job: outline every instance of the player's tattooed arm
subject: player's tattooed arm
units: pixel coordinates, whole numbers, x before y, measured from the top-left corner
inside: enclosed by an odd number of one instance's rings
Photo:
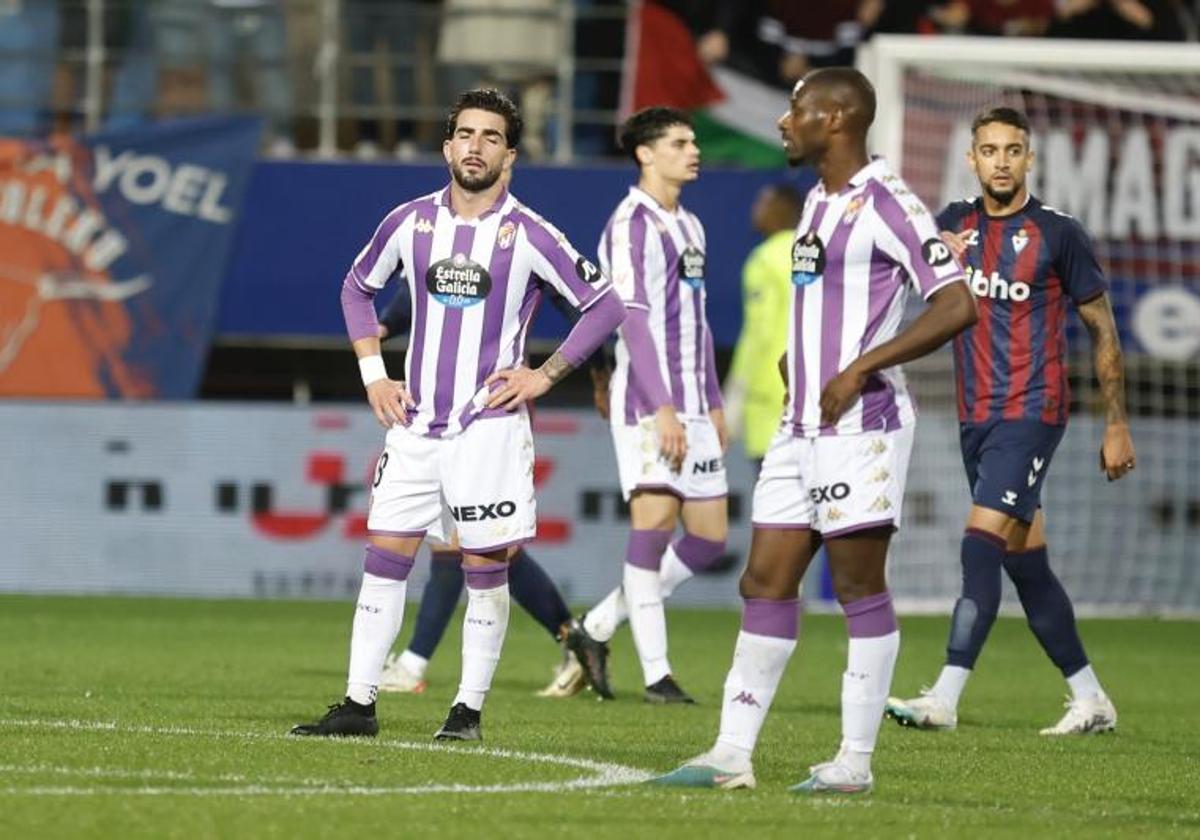
[[[559,351],[555,351],[537,370],[546,376],[552,385],[556,384],[568,375],[573,368],[572,366]]]
[[[1105,293],[1079,306],[1078,311],[1092,341],[1094,372],[1099,383],[1105,411],[1106,429],[1100,456],[1100,465],[1109,480],[1117,480],[1136,466],[1136,456],[1126,414],[1123,357],[1119,336],[1109,297]]]

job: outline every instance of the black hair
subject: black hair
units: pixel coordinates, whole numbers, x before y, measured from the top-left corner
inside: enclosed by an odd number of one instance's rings
[[[980,127],[993,123],[1000,123],[1012,126],[1024,131],[1027,136],[1031,133],[1028,118],[1019,110],[1009,107],[996,107],[980,112],[974,119],[971,126],[972,137]]]
[[[768,185],[769,194],[774,198],[782,201],[794,209],[799,210],[803,205],[803,197],[795,185],[790,182],[784,181],[780,181]]]
[[[448,140],[452,138],[457,127],[457,120],[462,111],[469,109],[476,109],[498,114],[505,119],[505,138],[507,147],[516,149],[519,145],[523,129],[523,122],[518,108],[510,98],[498,90],[491,88],[481,88],[467,91],[461,94],[453,107],[447,115],[444,127],[444,139]]]
[[[630,116],[620,127],[619,140],[621,148],[641,167],[635,152],[638,146],[649,144],[665,135],[672,126],[681,125],[691,128],[693,124],[689,115],[682,110],[663,106],[653,106],[644,109]]]

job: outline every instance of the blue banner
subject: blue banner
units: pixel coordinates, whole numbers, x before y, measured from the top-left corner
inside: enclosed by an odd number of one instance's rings
[[[242,118],[177,121],[78,139],[0,140],[0,396],[102,398],[190,398],[196,394],[214,327],[216,307],[239,212],[259,141],[259,122]]]

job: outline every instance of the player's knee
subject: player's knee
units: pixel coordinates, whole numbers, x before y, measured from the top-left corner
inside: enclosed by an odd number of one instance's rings
[[[886,588],[886,582],[881,574],[863,574],[857,570],[833,570],[832,575],[832,586],[835,596],[839,603],[845,605],[884,592]]]
[[[780,600],[797,596],[794,590],[789,594],[786,584],[767,569],[748,566],[741,576],[739,583],[739,593],[743,599],[767,599]]]

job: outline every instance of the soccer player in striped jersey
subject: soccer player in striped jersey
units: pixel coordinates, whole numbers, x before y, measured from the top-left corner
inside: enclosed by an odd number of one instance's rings
[[[812,71],[797,84],[779,126],[790,161],[813,164],[820,178],[806,199],[793,248],[791,314],[784,368],[788,387],[787,410],[766,455],[754,494],[752,547],[740,588],[744,603],[741,629],[725,686],[719,735],[712,749],[655,781],[667,785],[732,788],[755,786],[751,757],[762,725],[797,639],[800,583],[819,545],[826,549],[836,595],[846,616],[849,642],[841,693],[842,739],[834,759],[811,767],[809,777],[791,789],[799,793],[865,793],[873,787],[871,762],[899,646],[899,633],[884,570],[890,538],[898,526],[916,413],[899,364],[929,353],[976,320],[976,306],[951,251],[940,239],[931,214],[882,160],[867,155],[866,135],[875,113],[875,92],[863,74],[847,67]],[[929,303],[924,312],[900,332],[905,299],[911,287]]]
[[[468,599],[463,628],[462,677],[450,712],[436,739],[480,740],[480,712],[498,662],[508,622],[507,560],[535,533],[534,453],[525,403],[546,392],[594,351],[622,321],[626,310],[606,277],[572,247],[559,231],[508,193],[501,176],[514,162],[521,131],[520,113],[508,98],[493,89],[464,92],[447,118],[443,153],[452,177],[448,187],[400,205],[386,216],[351,267],[341,290],[343,310],[372,410],[388,432],[373,484],[363,580],[353,621],[346,697],[317,722],[294,727],[294,735],[375,735],[379,729],[374,706],[380,674],[403,618],[407,578],[424,535],[446,542],[440,523],[444,509],[452,516],[463,553]],[[414,307],[404,381],[390,379],[382,361],[373,297],[396,274],[408,287]],[[536,371],[524,366],[524,339],[541,297],[540,283],[549,283],[583,314],[562,345]]]
[[[606,669],[607,644],[622,621],[628,618],[643,671],[646,701],[657,703],[692,703],[692,699],[678,686],[669,663],[664,601],[680,583],[720,559],[727,536],[727,487],[723,457],[726,435],[711,332],[705,317],[705,231],[698,218],[679,203],[684,185],[698,178],[700,153],[688,115],[674,109],[654,106],[632,115],[621,128],[621,144],[639,167],[639,179],[612,214],[598,245],[601,266],[625,301],[629,314],[618,335],[615,370],[610,384],[610,418],[622,491],[630,505],[631,529],[621,584],[585,615],[566,637],[583,666],[593,689],[602,698],[611,698]],[[682,520],[684,534],[672,544],[675,527]]]
[[[973,502],[961,548],[963,587],[953,613],[945,664],[934,687],[913,700],[889,699],[887,714],[903,724],[932,729],[955,729],[958,702],[998,612],[1003,568],[1014,584],[1033,633],[1068,683],[1071,698],[1065,715],[1042,735],[1084,734],[1115,729],[1117,714],[1090,664],[1078,635],[1071,601],[1049,565],[1040,495],[1054,452],[1064,433],[1069,411],[1065,327],[1069,304],[1073,304],[1090,334],[1107,419],[1099,467],[1113,481],[1135,467],[1136,458],[1125,410],[1122,353],[1105,282],[1087,234],[1074,218],[1044,205],[1028,192],[1025,179],[1034,159],[1026,116],[1012,108],[995,108],[975,117],[968,160],[981,185],[981,196],[949,205],[937,218],[950,246],[963,254],[981,314],[978,324],[955,339],[954,352],[962,453]]]

